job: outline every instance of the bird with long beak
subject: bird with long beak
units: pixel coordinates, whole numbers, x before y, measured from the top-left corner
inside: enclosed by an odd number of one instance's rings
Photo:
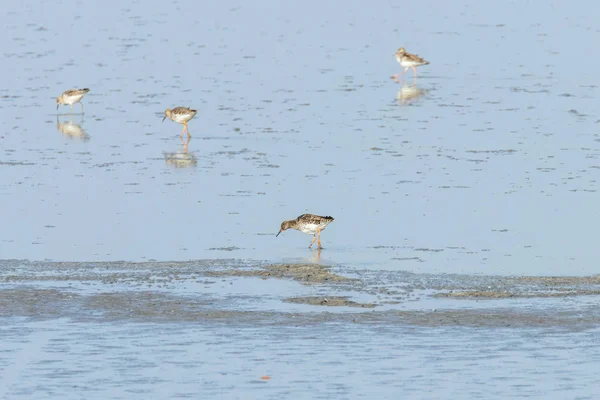
[[[312,214],[303,214],[295,219],[282,222],[280,230],[277,234],[276,237],[284,231],[288,229],[295,229],[303,233],[313,235],[313,238],[308,248],[311,248],[316,239],[318,241],[318,249],[322,249],[320,235],[321,231],[325,229],[327,225],[334,221],[334,218],[330,216],[320,216]]]
[[[186,107],[177,107],[172,109],[166,109],[164,113],[164,117],[162,121],[164,121],[168,117],[174,122],[183,124],[184,126],[180,135],[180,137],[183,136],[183,132],[187,132],[189,138],[191,135],[189,132],[187,122],[189,121],[196,115],[197,111]]]
[[[83,105],[81,102],[82,98],[89,92],[90,88],[84,88],[82,89],[76,89],[68,90],[64,92],[56,99],[57,107],[57,112],[60,105],[69,105],[72,112],[73,104],[80,102],[81,107],[81,111],[83,115],[84,110]]]

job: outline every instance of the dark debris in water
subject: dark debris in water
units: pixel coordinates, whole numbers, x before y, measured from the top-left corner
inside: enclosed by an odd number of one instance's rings
[[[325,306],[340,307],[338,306],[349,307],[368,308],[372,308],[376,307],[376,304],[370,303],[358,303],[348,299],[348,297],[342,296],[321,297],[317,296],[307,296],[305,297],[296,297],[288,298],[284,299],[284,302],[292,303]]]
[[[0,161],[0,165],[15,166],[28,166],[35,165],[35,163],[29,162],[20,162]]]
[[[209,250],[216,251],[232,251],[241,250],[241,248],[234,246],[229,246],[229,247],[211,248],[209,248]]]
[[[501,149],[497,150],[468,150],[465,152],[469,153],[473,153],[477,154],[481,153],[500,154],[511,154],[516,152],[516,150],[512,149]]]

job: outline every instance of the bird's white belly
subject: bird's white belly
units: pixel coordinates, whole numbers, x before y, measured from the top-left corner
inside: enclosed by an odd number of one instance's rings
[[[319,226],[318,224],[307,224],[300,227],[299,230],[304,233],[307,234],[315,235]],[[320,229],[323,230],[323,228]]]
[[[189,121],[192,117],[191,115],[177,115],[177,114],[173,116],[172,120],[178,123],[181,123]]]
[[[407,60],[403,60],[399,62],[402,67],[408,67],[419,66],[425,64],[422,62],[413,61]]]
[[[65,100],[65,104],[68,105],[72,105],[78,102],[84,96],[70,96],[72,97],[67,97]]]

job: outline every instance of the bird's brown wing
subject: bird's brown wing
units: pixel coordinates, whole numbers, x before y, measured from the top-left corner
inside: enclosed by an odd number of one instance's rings
[[[324,221],[328,221],[333,220],[333,217],[327,216],[320,216],[312,214],[303,214],[297,218],[297,221],[304,224],[312,224],[319,225],[323,223]]]
[[[404,56],[408,61],[411,61],[417,63],[429,63],[428,61],[419,56],[415,54],[406,53]]]

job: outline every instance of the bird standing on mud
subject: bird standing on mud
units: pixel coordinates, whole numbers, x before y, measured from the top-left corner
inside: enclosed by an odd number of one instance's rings
[[[410,67],[413,71],[415,79],[417,75],[416,68],[417,66],[426,65],[430,62],[422,58],[417,55],[405,52],[407,51],[403,47],[398,49],[398,50],[395,54],[397,60],[400,65],[405,68],[403,74],[407,72]],[[397,81],[397,77],[401,74],[396,74],[391,77]]]
[[[320,216],[312,214],[303,214],[293,220],[284,221],[281,225],[280,230],[276,236],[288,229],[296,229],[306,234],[310,234],[314,236],[313,239],[308,247],[311,248],[314,242],[318,239],[318,249],[322,249],[320,235],[321,231],[324,230],[327,225],[334,221],[334,218],[330,216]]]
[[[175,107],[177,108],[169,109],[165,110],[164,115],[163,122],[168,116],[172,121],[183,124],[184,126],[180,135],[180,138],[184,132],[187,132],[189,138],[191,135],[188,129],[187,122],[193,118],[196,114],[198,112],[187,107]]]
[[[81,102],[82,98],[89,92],[90,88],[84,88],[82,89],[76,89],[68,90],[62,93],[56,100],[57,106],[57,111],[60,104],[61,105],[69,105],[72,112],[73,104],[80,102],[81,107],[81,111],[83,115],[84,110],[83,105]]]

